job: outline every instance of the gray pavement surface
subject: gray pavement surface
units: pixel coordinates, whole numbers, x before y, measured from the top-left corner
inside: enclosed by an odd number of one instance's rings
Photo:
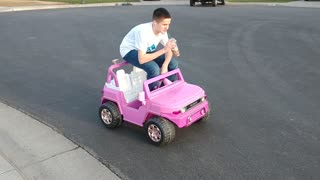
[[[233,68],[228,69],[229,64],[215,60],[215,65],[197,67],[195,62],[187,60],[181,64],[188,80],[204,87],[213,101],[217,114],[211,119],[216,124],[201,125],[178,132],[176,143],[162,149],[146,145],[139,129],[127,125],[116,132],[107,131],[91,121],[97,121],[96,109],[99,96],[92,92],[99,91],[97,85],[103,81],[104,67],[89,66],[87,59],[92,60],[97,64],[109,63],[102,49],[106,48],[98,38],[92,35],[93,31],[84,28],[83,20],[78,19],[77,14],[81,11],[86,21],[98,16],[88,10],[57,11],[68,16],[69,20],[59,22],[65,25],[73,21],[74,25],[81,27],[83,35],[75,36],[64,31],[65,35],[33,34],[36,29],[53,32],[41,25],[27,28],[32,18],[42,21],[41,17],[47,16],[55,25],[52,30],[58,31],[61,24],[55,23],[52,18],[60,18],[56,11],[42,11],[40,18],[37,13],[3,14],[1,20],[7,27],[1,30],[1,42],[9,42],[1,45],[1,67],[0,97],[10,104],[37,117],[37,120],[0,102],[0,180],[37,179],[118,179],[114,172],[123,179],[149,179],[155,176],[159,179],[270,179],[318,179],[320,166],[319,153],[319,125],[317,121],[319,104],[318,70],[320,64],[316,62],[319,50],[319,26],[311,17],[319,15],[315,10],[297,10],[289,17],[279,11],[261,8],[255,10],[245,7],[248,12],[259,15],[253,18],[245,13],[239,14],[247,19],[243,25],[237,23],[238,14],[227,11],[226,15],[221,9],[217,12],[236,19],[205,26],[204,31],[214,25],[217,30],[215,34],[222,33],[225,29],[220,29],[219,25],[229,26],[234,23],[239,26],[231,33],[227,49]],[[203,47],[210,45],[206,35],[189,32],[188,21],[176,22],[188,34],[179,36],[189,39],[199,39],[193,43],[181,42],[182,49],[196,48],[203,58],[211,58]],[[270,34],[275,38],[282,39],[274,48],[256,49],[252,43],[268,42],[267,38]],[[205,7],[201,10],[195,10],[193,19],[197,20],[211,13],[211,9]],[[310,18],[311,23],[303,25],[291,19],[300,16]],[[177,14],[177,19],[182,19],[184,12],[190,10],[185,8],[179,10],[175,7],[168,7]],[[301,2],[294,2],[287,5],[297,7],[317,7],[318,1],[311,6]],[[114,34],[110,34],[107,41],[116,42],[108,45],[109,49],[117,49],[117,39],[113,39]],[[254,34],[260,31],[262,35],[267,33],[266,38],[252,39]],[[215,79],[209,81],[206,77],[210,71],[210,76],[221,78],[225,82]],[[97,18],[95,27],[106,23],[101,19]],[[149,12],[153,7],[146,10],[138,9],[136,14]],[[196,55],[185,52],[190,58],[201,60]],[[281,17],[266,16],[269,12],[281,15]],[[78,43],[79,36],[83,47],[76,47],[73,43]],[[126,24],[115,28],[126,29],[131,25]],[[219,37],[215,37],[214,42],[225,43]],[[61,56],[65,56],[72,61],[60,61]],[[72,44],[62,40],[66,37],[71,38]],[[217,46],[214,52],[224,51],[222,47]],[[117,52],[108,51],[109,55],[116,57]],[[50,73],[59,72],[55,77],[45,75]],[[88,76],[83,82],[79,78],[84,74]],[[104,17],[110,14],[97,9]],[[100,163],[96,158],[111,168],[113,172]],[[113,140],[117,140],[111,145],[103,142]],[[90,52],[80,53],[87,48],[91,48]],[[21,11],[16,8],[2,11]],[[84,98],[80,101],[71,102],[79,97]],[[41,121],[56,129],[53,129],[37,121]],[[62,136],[64,135],[76,142],[76,144]],[[48,46],[48,42],[61,46]],[[119,8],[120,13],[125,13],[125,9]],[[175,35],[179,30],[172,27]],[[289,46],[298,42],[303,45]],[[60,43],[53,42],[58,37]],[[138,15],[134,21],[143,17]],[[282,50],[272,52],[278,47]],[[21,25],[27,29],[18,29]],[[197,77],[191,77],[196,71]],[[130,150],[139,152],[130,154]],[[4,21],[7,16],[11,21]],[[17,37],[10,37],[13,32]],[[304,64],[299,60],[305,58]],[[63,55],[55,54],[56,50]],[[241,11],[236,6],[235,11]],[[268,30],[262,31],[262,26]],[[205,135],[199,136],[199,131]],[[291,10],[283,9],[286,13]],[[119,16],[118,21],[124,20]],[[126,142],[131,137],[131,142]],[[11,48],[17,48],[15,52]]]

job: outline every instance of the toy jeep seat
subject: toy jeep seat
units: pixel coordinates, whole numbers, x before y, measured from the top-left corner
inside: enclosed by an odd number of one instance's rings
[[[143,91],[143,83],[146,79],[146,72],[143,70],[136,67],[133,67],[133,69],[131,73],[130,74],[124,73],[126,72],[122,69],[118,70],[116,73],[119,85],[119,90],[123,92],[127,103],[129,103],[133,101],[138,99],[138,93],[142,91]]]
[[[141,69],[134,66],[133,69],[133,70],[130,75],[131,79],[132,85],[133,88],[140,92],[141,91],[143,90],[143,82],[147,79],[146,76],[147,75],[145,71]]]
[[[119,90],[125,92],[130,91],[132,88],[131,82],[129,74],[125,73],[126,72],[122,69],[121,69],[116,72],[116,73],[118,80],[119,86]]]

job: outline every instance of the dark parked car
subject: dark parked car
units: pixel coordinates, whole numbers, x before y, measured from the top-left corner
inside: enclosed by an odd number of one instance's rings
[[[190,6],[194,6],[196,2],[200,2],[203,6],[204,5],[208,3],[212,3],[212,6],[217,6],[218,4],[218,3],[222,5],[225,5],[225,0],[190,0]]]

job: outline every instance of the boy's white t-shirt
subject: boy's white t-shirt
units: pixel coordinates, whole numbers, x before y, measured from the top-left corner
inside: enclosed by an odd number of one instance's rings
[[[150,23],[146,23],[135,26],[134,28],[130,30],[126,36],[125,36],[120,45],[120,53],[123,58],[129,51],[134,50],[139,50],[146,53],[153,52],[155,51],[159,43],[163,45],[165,45],[168,41],[168,37],[167,32],[163,34],[161,32],[157,37],[154,33],[152,27],[152,22],[148,22]]]

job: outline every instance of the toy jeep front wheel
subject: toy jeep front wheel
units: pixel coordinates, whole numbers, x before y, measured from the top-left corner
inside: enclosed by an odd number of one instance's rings
[[[116,104],[112,102],[105,102],[99,109],[100,119],[104,125],[108,128],[115,128],[120,126],[122,122],[122,118],[118,108]]]
[[[157,146],[162,146],[168,144],[174,139],[175,135],[175,126],[169,121],[163,118],[157,117],[153,117],[155,118],[151,118],[146,124],[145,127],[146,135],[149,141],[153,144]]]

